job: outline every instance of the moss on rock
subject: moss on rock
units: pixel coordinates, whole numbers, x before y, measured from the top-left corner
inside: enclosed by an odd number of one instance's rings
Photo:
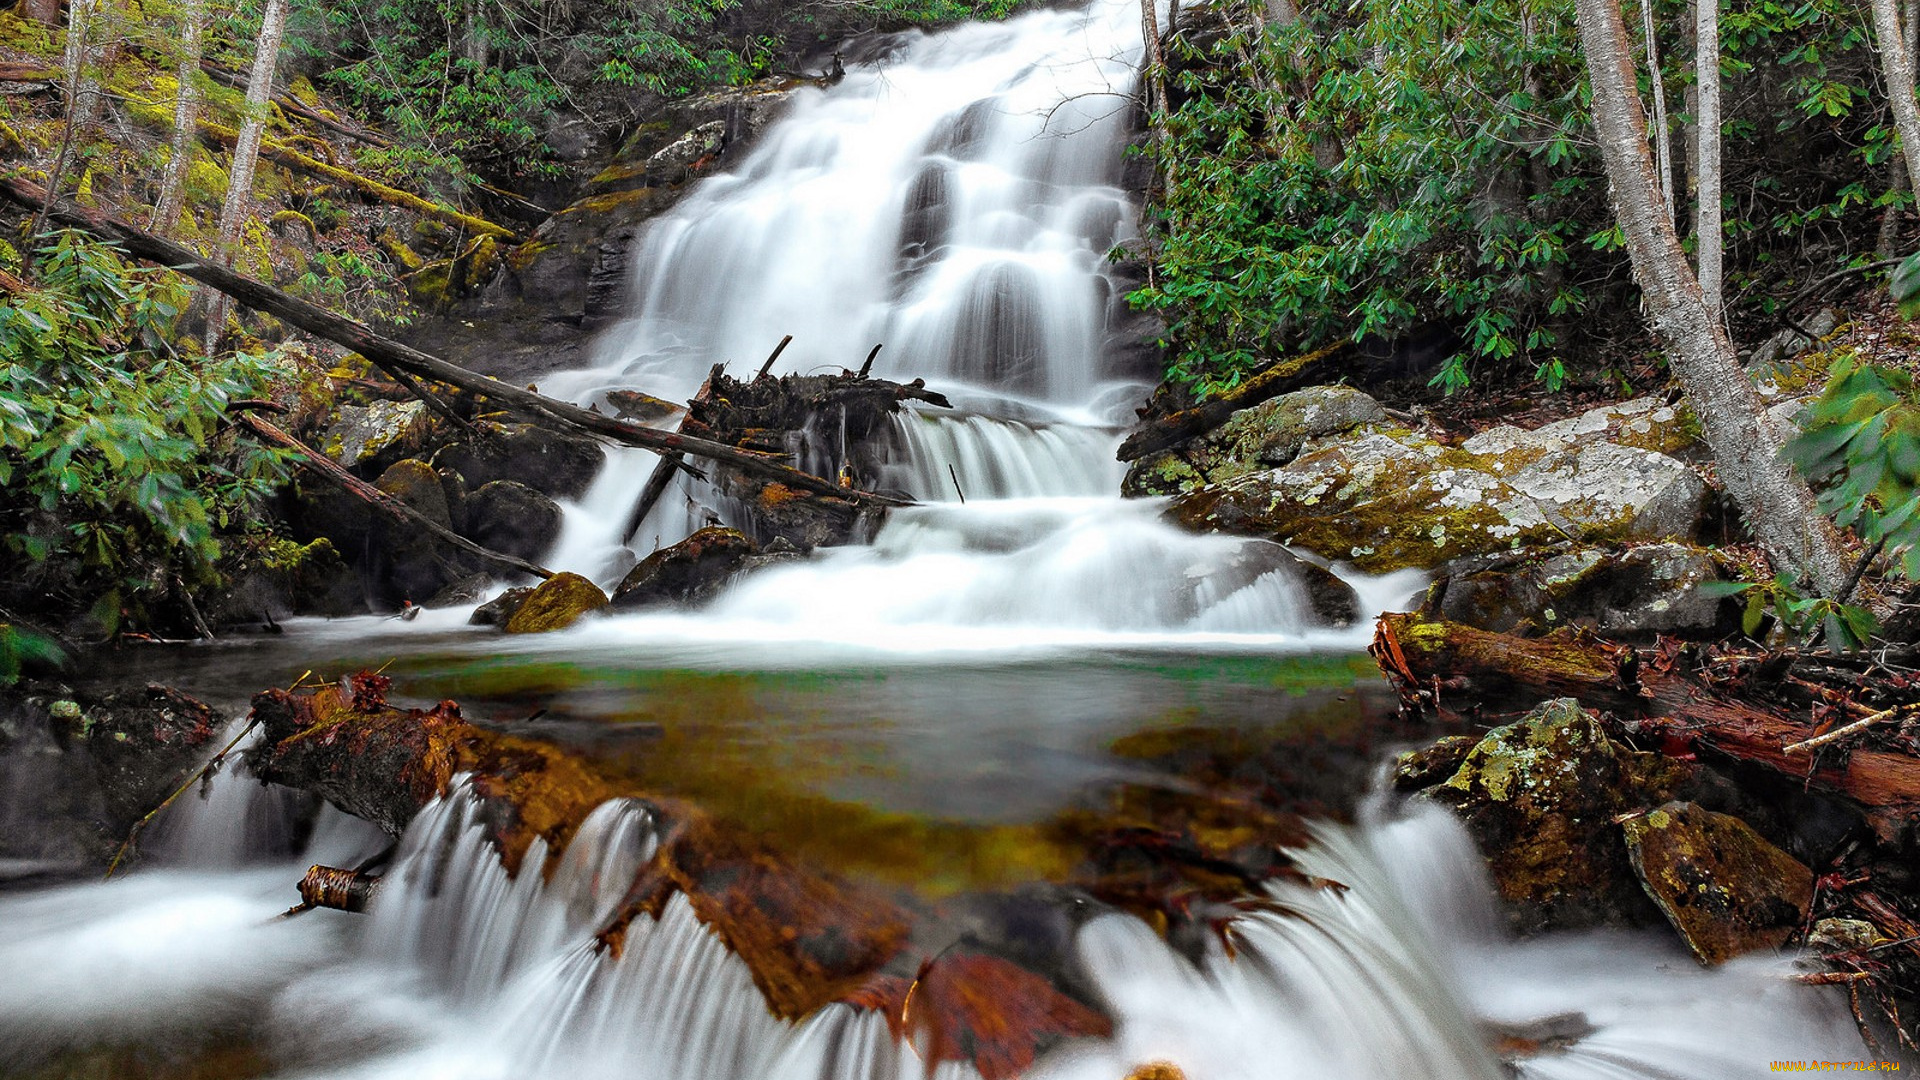
[[[1646,892],[1701,962],[1716,965],[1746,952],[1778,949],[1803,925],[1812,902],[1813,876],[1808,868],[1758,835],[1745,821],[1686,802],[1669,802],[1650,812],[1629,819],[1622,824],[1631,864]]]
[[[506,622],[504,628],[507,633],[522,634],[550,632],[568,627],[586,615],[606,609],[611,604],[606,594],[590,581],[574,573],[560,573],[536,588]]]

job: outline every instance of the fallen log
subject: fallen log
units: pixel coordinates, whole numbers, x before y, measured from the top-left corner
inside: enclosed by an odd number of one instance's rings
[[[0,61],[0,82],[29,82],[52,83],[59,79],[60,71],[36,64]]]
[[[486,377],[375,333],[364,324],[289,295],[271,286],[208,262],[189,249],[153,235],[113,216],[61,200],[51,205],[43,189],[20,176],[0,177],[0,196],[30,209],[46,208],[51,219],[121,244],[131,255],[163,265],[316,336],[354,350],[391,375],[398,371],[441,382],[489,399],[523,419],[654,451],[675,451],[719,461],[795,489],[834,497],[861,508],[889,508],[911,505],[910,500],[839,487],[831,481],[719,442],[650,428],[600,414]]]
[[[523,238],[509,229],[475,216],[441,206],[422,197],[382,183],[340,167],[326,163],[272,140],[262,140],[260,155],[276,163],[341,185],[388,204],[400,206],[480,235],[488,235],[512,244],[522,244]],[[234,129],[203,119],[199,124],[199,133],[206,139],[224,147],[232,147],[238,136]]]
[[[661,455],[630,515],[622,536],[622,543],[630,545],[645,519],[665,492],[676,469],[684,466],[684,457],[676,452]],[[676,431],[683,430],[687,418],[692,415],[692,406],[706,402],[724,371],[725,364],[716,364],[691,400],[688,411],[682,414],[680,424],[676,425]],[[780,345],[768,362],[769,366],[791,340],[790,334]]]
[[[1390,614],[1381,618],[1370,651],[1409,705],[1457,717],[1469,703],[1490,713],[1522,710],[1552,698],[1573,697],[1589,708],[1613,711],[1624,733],[1662,747],[1698,750],[1778,775],[1853,804],[1884,842],[1900,842],[1910,830],[1920,807],[1920,757],[1887,749],[1858,748],[1838,761],[1794,749],[1815,734],[1811,709],[1735,694],[1733,678],[1710,681],[1652,653],[1646,655],[1596,638],[1555,635],[1538,639],[1512,637],[1413,614]]]
[[[1178,445],[1218,427],[1238,410],[1260,404],[1282,394],[1326,379],[1315,369],[1324,362],[1348,355],[1353,349],[1352,342],[1339,342],[1274,365],[1229,392],[1192,408],[1174,412],[1142,424],[1127,436],[1117,452],[1118,461],[1129,462]]]
[[[555,577],[554,572],[518,557],[495,551],[457,534],[415,510],[400,500],[353,475],[330,458],[255,415],[241,415],[237,421],[263,441],[291,450],[299,455],[303,466],[324,480],[391,517],[429,533],[442,541],[496,565],[544,579]]]

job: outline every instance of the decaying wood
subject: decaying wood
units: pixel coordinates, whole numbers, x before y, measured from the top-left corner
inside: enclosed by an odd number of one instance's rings
[[[520,244],[523,238],[511,230],[473,215],[450,209],[413,194],[317,159],[275,141],[263,140],[259,149],[259,155],[285,167],[338,184],[385,203],[400,206],[455,226],[477,235],[488,235],[512,244]],[[210,121],[202,120],[198,128],[203,137],[222,146],[233,146],[239,135],[234,130]]]
[[[1807,707],[1770,700],[1759,692],[1738,697],[1736,680],[1688,670],[1656,653],[1645,654],[1590,637],[1555,635],[1538,639],[1511,637],[1416,615],[1384,615],[1370,650],[1411,706],[1460,715],[1470,705],[1492,714],[1523,710],[1550,698],[1574,697],[1590,708],[1610,711],[1638,739],[1694,749],[1774,773],[1853,804],[1884,841],[1894,842],[1907,835],[1920,808],[1920,757],[1889,749],[1861,746],[1837,761],[1795,749],[1813,736],[1813,718]]]
[[[24,82],[51,83],[58,80],[60,73],[56,70],[38,64],[10,62],[0,62],[0,82]]]
[[[1175,412],[1148,422],[1133,431],[1122,444],[1117,455],[1120,461],[1132,461],[1180,444],[1205,433],[1225,422],[1233,412],[1259,404],[1279,395],[1326,379],[1319,365],[1352,353],[1351,342],[1340,342],[1276,364],[1229,392],[1193,408]]]
[[[324,480],[395,519],[429,533],[442,541],[496,565],[545,580],[554,577],[554,572],[523,559],[487,548],[458,534],[416,511],[413,507],[357,477],[326,456],[257,416],[243,415],[237,421],[262,440],[297,453],[303,466]]]
[[[351,869],[331,867],[316,864],[309,869],[298,885],[303,910],[324,909],[355,913],[366,912],[377,892],[382,879],[374,875]]]
[[[399,371],[444,383],[488,399],[524,420],[651,450],[680,452],[723,462],[794,489],[837,498],[859,507],[886,508],[911,505],[909,500],[839,487],[833,482],[726,444],[679,433],[666,432],[606,416],[474,373],[432,355],[378,335],[362,323],[293,297],[267,284],[210,263],[187,248],[155,236],[106,213],[59,200],[49,203],[44,189],[20,176],[0,177],[0,197],[29,208],[46,207],[54,220],[121,244],[133,256],[162,264],[318,337],[352,349],[389,374]]]

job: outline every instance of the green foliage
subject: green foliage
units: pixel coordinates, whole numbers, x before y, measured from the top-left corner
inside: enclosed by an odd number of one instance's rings
[[[78,587],[111,630],[122,607],[167,591],[178,580],[205,580],[220,552],[217,532],[241,528],[254,517],[258,501],[284,479],[282,457],[248,443],[223,449],[222,424],[234,400],[263,392],[272,372],[264,360],[246,356],[190,361],[175,355],[166,338],[185,300],[181,290],[156,273],[130,267],[115,250],[71,232],[57,235],[40,252],[36,287],[0,296],[0,543],[11,557]]]
[[[0,621],[0,688],[12,686],[29,667],[60,667],[66,662],[66,655],[52,639],[41,633]]]
[[[1768,582],[1708,582],[1700,586],[1701,594],[1712,597],[1744,597],[1742,632],[1752,638],[1761,633],[1767,616],[1772,615],[1787,633],[1802,640],[1811,640],[1821,635],[1833,648],[1845,650],[1865,647],[1880,628],[1878,621],[1868,609],[1822,597],[1805,595],[1791,574],[1783,573]]]
[[[1901,571],[1909,578],[1920,578],[1920,422],[1920,399],[1910,372],[1860,362],[1848,352],[1835,361],[1825,390],[1801,417],[1801,431],[1785,448],[1790,459],[1819,489],[1819,506],[1841,525],[1855,529],[1867,544],[1884,547],[1899,556]]]
[[[1603,319],[1632,305],[1624,240],[1608,204],[1587,114],[1584,62],[1570,6],[1535,0],[1496,0],[1464,6],[1440,0],[1360,0],[1351,4],[1304,3],[1301,18],[1283,30],[1265,32],[1257,5],[1229,7],[1236,30],[1202,56],[1176,38],[1171,75],[1176,105],[1152,154],[1165,183],[1159,275],[1132,299],[1166,318],[1174,377],[1207,390],[1232,384],[1273,359],[1335,340],[1445,327],[1462,345],[1432,382],[1451,393],[1485,372],[1531,373],[1550,389],[1566,384]],[[1890,138],[1859,9],[1840,0],[1760,1],[1722,16],[1727,264],[1733,304],[1767,305],[1765,281],[1842,261],[1869,246],[1882,207],[1901,201],[1870,168],[1886,161]],[[1669,100],[1683,100],[1685,6],[1669,2],[1656,8]],[[1687,138],[1685,115],[1676,118],[1675,142]]]

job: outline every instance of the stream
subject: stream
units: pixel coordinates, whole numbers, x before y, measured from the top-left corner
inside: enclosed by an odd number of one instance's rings
[[[591,367],[542,379],[543,391],[593,405],[621,388],[684,401],[718,361],[743,375],[786,333],[796,337],[775,373],[854,368],[874,342],[887,343],[875,374],[925,379],[957,406],[903,412],[882,486],[916,497],[871,539],[751,575],[697,612],[617,613],[557,634],[513,639],[465,626],[469,608],[395,619],[296,620],[282,638],[130,654],[108,676],[175,683],[236,714],[254,690],[292,684],[315,666],[384,668],[409,704],[454,697],[481,723],[563,743],[638,788],[695,800],[833,872],[932,899],[1059,878],[1068,857],[1047,824],[1119,786],[1179,787],[1155,756],[1169,742],[1298,748],[1297,789],[1347,824],[1317,824],[1299,867],[1345,889],[1276,883],[1195,954],[1175,952],[1138,919],[1106,912],[1071,928],[1074,960],[1115,1021],[1114,1035],[1056,1048],[1028,1076],[1119,1080],[1149,1061],[1173,1062],[1191,1079],[1361,1076],[1646,1080],[1759,1076],[1773,1059],[1862,1058],[1841,991],[1794,986],[1786,959],[1755,957],[1705,971],[1665,937],[1601,933],[1507,940],[1478,854],[1444,812],[1371,793],[1370,775],[1391,748],[1392,699],[1363,651],[1370,627],[1319,627],[1293,579],[1261,559],[1266,542],[1190,534],[1162,521],[1156,500],[1121,500],[1114,450],[1154,374],[1130,369],[1109,250],[1135,235],[1133,200],[1119,182],[1141,37],[1138,6],[1117,0],[900,38],[828,90],[806,90],[733,171],[707,179],[638,243],[631,317],[601,335]],[[167,812],[137,869],[112,881],[0,888],[0,1076],[460,1080],[922,1077],[930,1070],[879,1014],[835,1004],[793,1024],[772,1017],[745,969],[679,898],[632,929],[618,958],[594,948],[594,935],[658,840],[643,804],[606,803],[562,854],[508,878],[459,789],[424,810],[404,836],[373,912],[280,919],[307,864],[351,866],[387,846],[372,828],[330,809],[301,825],[297,800],[227,771]],[[626,546],[621,538],[655,456],[615,449],[545,562],[612,585],[646,552],[742,510],[683,475]],[[1334,568],[1359,592],[1363,617],[1407,603],[1418,578],[1369,579]],[[948,1061],[930,1072],[958,1080],[980,1074]],[[1532,1049],[1497,1057],[1502,1034]]]

